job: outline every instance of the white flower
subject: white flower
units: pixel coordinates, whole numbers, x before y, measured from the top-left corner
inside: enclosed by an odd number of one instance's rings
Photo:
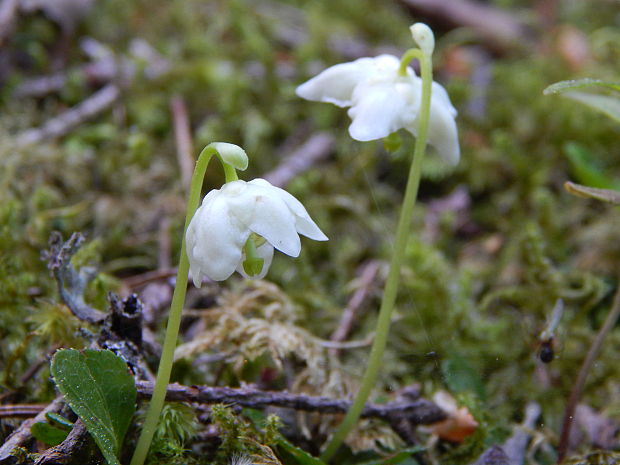
[[[310,217],[303,205],[290,194],[262,179],[255,179],[249,182],[238,180],[224,184],[221,189],[210,191],[204,198],[188,226],[186,234],[186,247],[194,284],[199,288],[204,275],[217,281],[227,279],[236,270],[247,277],[242,264],[246,260],[244,247],[249,240],[254,241],[257,257],[263,260],[262,271],[253,277],[262,278],[268,271],[275,248],[292,257],[299,256],[301,248],[300,234],[315,240],[323,241],[328,239]]]
[[[356,140],[365,141],[383,138],[403,127],[416,135],[417,131],[422,88],[422,81],[409,66],[405,77],[398,74],[400,62],[395,56],[383,54],[374,58],[362,58],[330,67],[297,88],[297,95],[308,100],[327,102],[342,107],[350,107],[348,114],[353,120],[349,128],[350,136]],[[456,165],[460,156],[457,130],[455,119],[457,112],[451,103],[447,93],[440,84],[433,81],[428,140],[446,161]]]

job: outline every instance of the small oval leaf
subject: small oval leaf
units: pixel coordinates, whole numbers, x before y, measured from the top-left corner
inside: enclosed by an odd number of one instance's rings
[[[71,408],[81,419],[99,447],[109,465],[120,465],[117,457],[127,430],[135,410],[136,390],[133,378],[124,360],[107,350],[89,350],[79,351],[72,349],[64,349],[56,352],[51,363],[51,372],[58,388]]]

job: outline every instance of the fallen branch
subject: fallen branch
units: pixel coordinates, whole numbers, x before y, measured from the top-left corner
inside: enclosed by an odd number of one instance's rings
[[[567,404],[564,416],[560,438],[558,446],[558,463],[562,462],[568,452],[570,433],[575,415],[575,411],[581,397],[589,372],[600,352],[603,342],[607,335],[614,326],[620,316],[620,284],[613,299],[612,307],[603,325],[597,334],[583,362],[577,377],[577,379],[573,385]]]
[[[285,187],[294,177],[307,170],[315,164],[328,156],[333,148],[335,142],[334,137],[327,133],[316,133],[296,150],[287,157],[273,170],[263,176],[268,181],[275,186],[280,187]]]
[[[237,405],[250,408],[263,408],[269,406],[274,406],[327,414],[345,414],[351,405],[352,401],[304,395],[285,392],[264,391],[248,388],[211,387],[207,386],[185,386],[171,383],[168,387],[166,399],[170,401],[192,402],[210,404],[220,403]],[[430,424],[446,419],[445,413],[433,403],[424,399],[412,401],[395,401],[380,405],[372,404],[367,404],[361,416],[378,418],[391,422],[398,421],[404,418],[415,424]],[[137,382],[138,395],[144,398],[148,398],[152,395],[153,383],[147,382]]]
[[[336,329],[333,333],[330,339],[335,342],[341,342],[346,340],[355,322],[356,318],[374,283],[379,269],[379,263],[375,260],[364,264],[360,274],[358,287],[344,309],[339,323]],[[332,356],[337,356],[339,352],[339,348],[333,348],[329,350]]]
[[[97,87],[114,82],[123,87],[127,87],[136,76],[150,80],[158,77],[167,72],[170,68],[168,61],[161,56],[147,43],[141,39],[135,39],[131,41],[128,55],[117,55],[108,47],[92,38],[88,37],[81,40],[80,44],[83,52],[90,57],[93,61],[67,71],[58,72],[53,74],[26,79],[17,86],[12,95],[17,98],[30,97],[42,97],[53,92],[60,92],[74,76],[79,76],[84,83],[92,87]]]
[[[493,445],[483,453],[473,465],[522,465],[518,462],[512,462],[503,450],[502,448],[496,445]]]
[[[514,464],[524,464],[528,442],[531,436],[531,432],[535,429],[536,423],[541,413],[541,408],[539,404],[532,402],[527,404],[525,411],[525,417],[522,424],[516,427],[515,430],[509,439],[503,444],[502,448],[506,455],[509,459],[509,463]]]
[[[0,405],[0,418],[7,418],[24,417],[28,418],[36,416],[39,413],[46,408],[48,404],[12,404],[8,405]]]
[[[115,85],[109,84],[104,87],[79,104],[53,118],[40,127],[26,130],[17,136],[16,143],[18,147],[23,147],[39,143],[43,141],[63,136],[82,123],[90,119],[110,107],[120,96],[120,89]]]
[[[3,0],[0,6],[0,45],[2,45],[12,31],[13,26],[18,9],[18,0]]]
[[[79,233],[73,233],[68,241],[64,242],[59,232],[53,232],[50,237],[49,244],[50,248],[42,254],[42,258],[48,261],[48,268],[56,279],[59,293],[62,300],[77,318],[92,323],[100,323],[105,319],[106,314],[88,305],[84,300],[84,293],[87,285],[96,273],[92,267],[83,267],[78,271],[71,265],[71,259],[84,241],[84,237]]]
[[[34,418],[23,422],[4,443],[0,448],[0,465],[6,465],[20,463],[19,458],[12,452],[17,448],[22,447],[33,438],[30,429],[36,422],[46,422],[46,413],[58,413],[61,409],[63,405],[62,397],[56,399],[45,408]]]
[[[82,465],[86,463],[96,463],[93,460],[93,453],[101,457],[99,450],[95,447],[94,442],[82,421],[79,418],[74,424],[71,431],[65,440],[60,444],[46,450],[35,460],[34,465]],[[98,460],[97,463],[102,463]]]
[[[123,284],[130,289],[134,289],[154,281],[166,280],[167,279],[176,276],[177,272],[176,266],[175,268],[160,269],[146,272],[128,277],[123,280]]]
[[[484,46],[498,53],[504,53],[509,50],[521,47],[529,40],[531,36],[526,29],[525,25],[516,20],[514,14],[473,0],[401,0],[402,3],[411,9],[416,17],[422,16],[436,22],[444,24],[448,27],[466,27],[472,29],[482,40]]]
[[[188,114],[187,107],[182,97],[176,96],[170,99],[170,106],[173,119],[175,137],[177,152],[177,158],[180,169],[183,186],[188,193],[195,164],[195,159],[192,155],[192,139]]]

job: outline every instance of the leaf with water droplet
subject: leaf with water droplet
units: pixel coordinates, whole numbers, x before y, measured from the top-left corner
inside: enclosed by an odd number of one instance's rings
[[[66,438],[70,431],[63,430],[44,422],[36,422],[30,429],[33,436],[38,440],[46,444],[51,446],[55,446],[63,442]]]
[[[107,350],[98,351],[94,350],[79,351],[72,349],[64,349],[56,352],[51,364],[51,372],[58,388],[71,408],[81,419],[99,447],[109,465],[119,465],[118,456],[126,432],[135,411],[136,393],[134,381],[124,360]]]

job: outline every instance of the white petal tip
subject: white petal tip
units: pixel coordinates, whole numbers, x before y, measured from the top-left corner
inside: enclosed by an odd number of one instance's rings
[[[380,139],[390,134],[383,134],[383,132],[378,132],[376,127],[372,127],[367,125],[355,124],[356,120],[354,120],[353,124],[350,125],[348,130],[351,137],[355,140],[363,142],[366,142]]]
[[[193,274],[195,273],[191,273],[193,283],[196,288],[201,288],[202,281],[202,277],[199,273]]]
[[[298,97],[305,99],[309,99],[306,96],[306,88],[305,84],[306,83],[302,84],[296,88],[295,93]]]

